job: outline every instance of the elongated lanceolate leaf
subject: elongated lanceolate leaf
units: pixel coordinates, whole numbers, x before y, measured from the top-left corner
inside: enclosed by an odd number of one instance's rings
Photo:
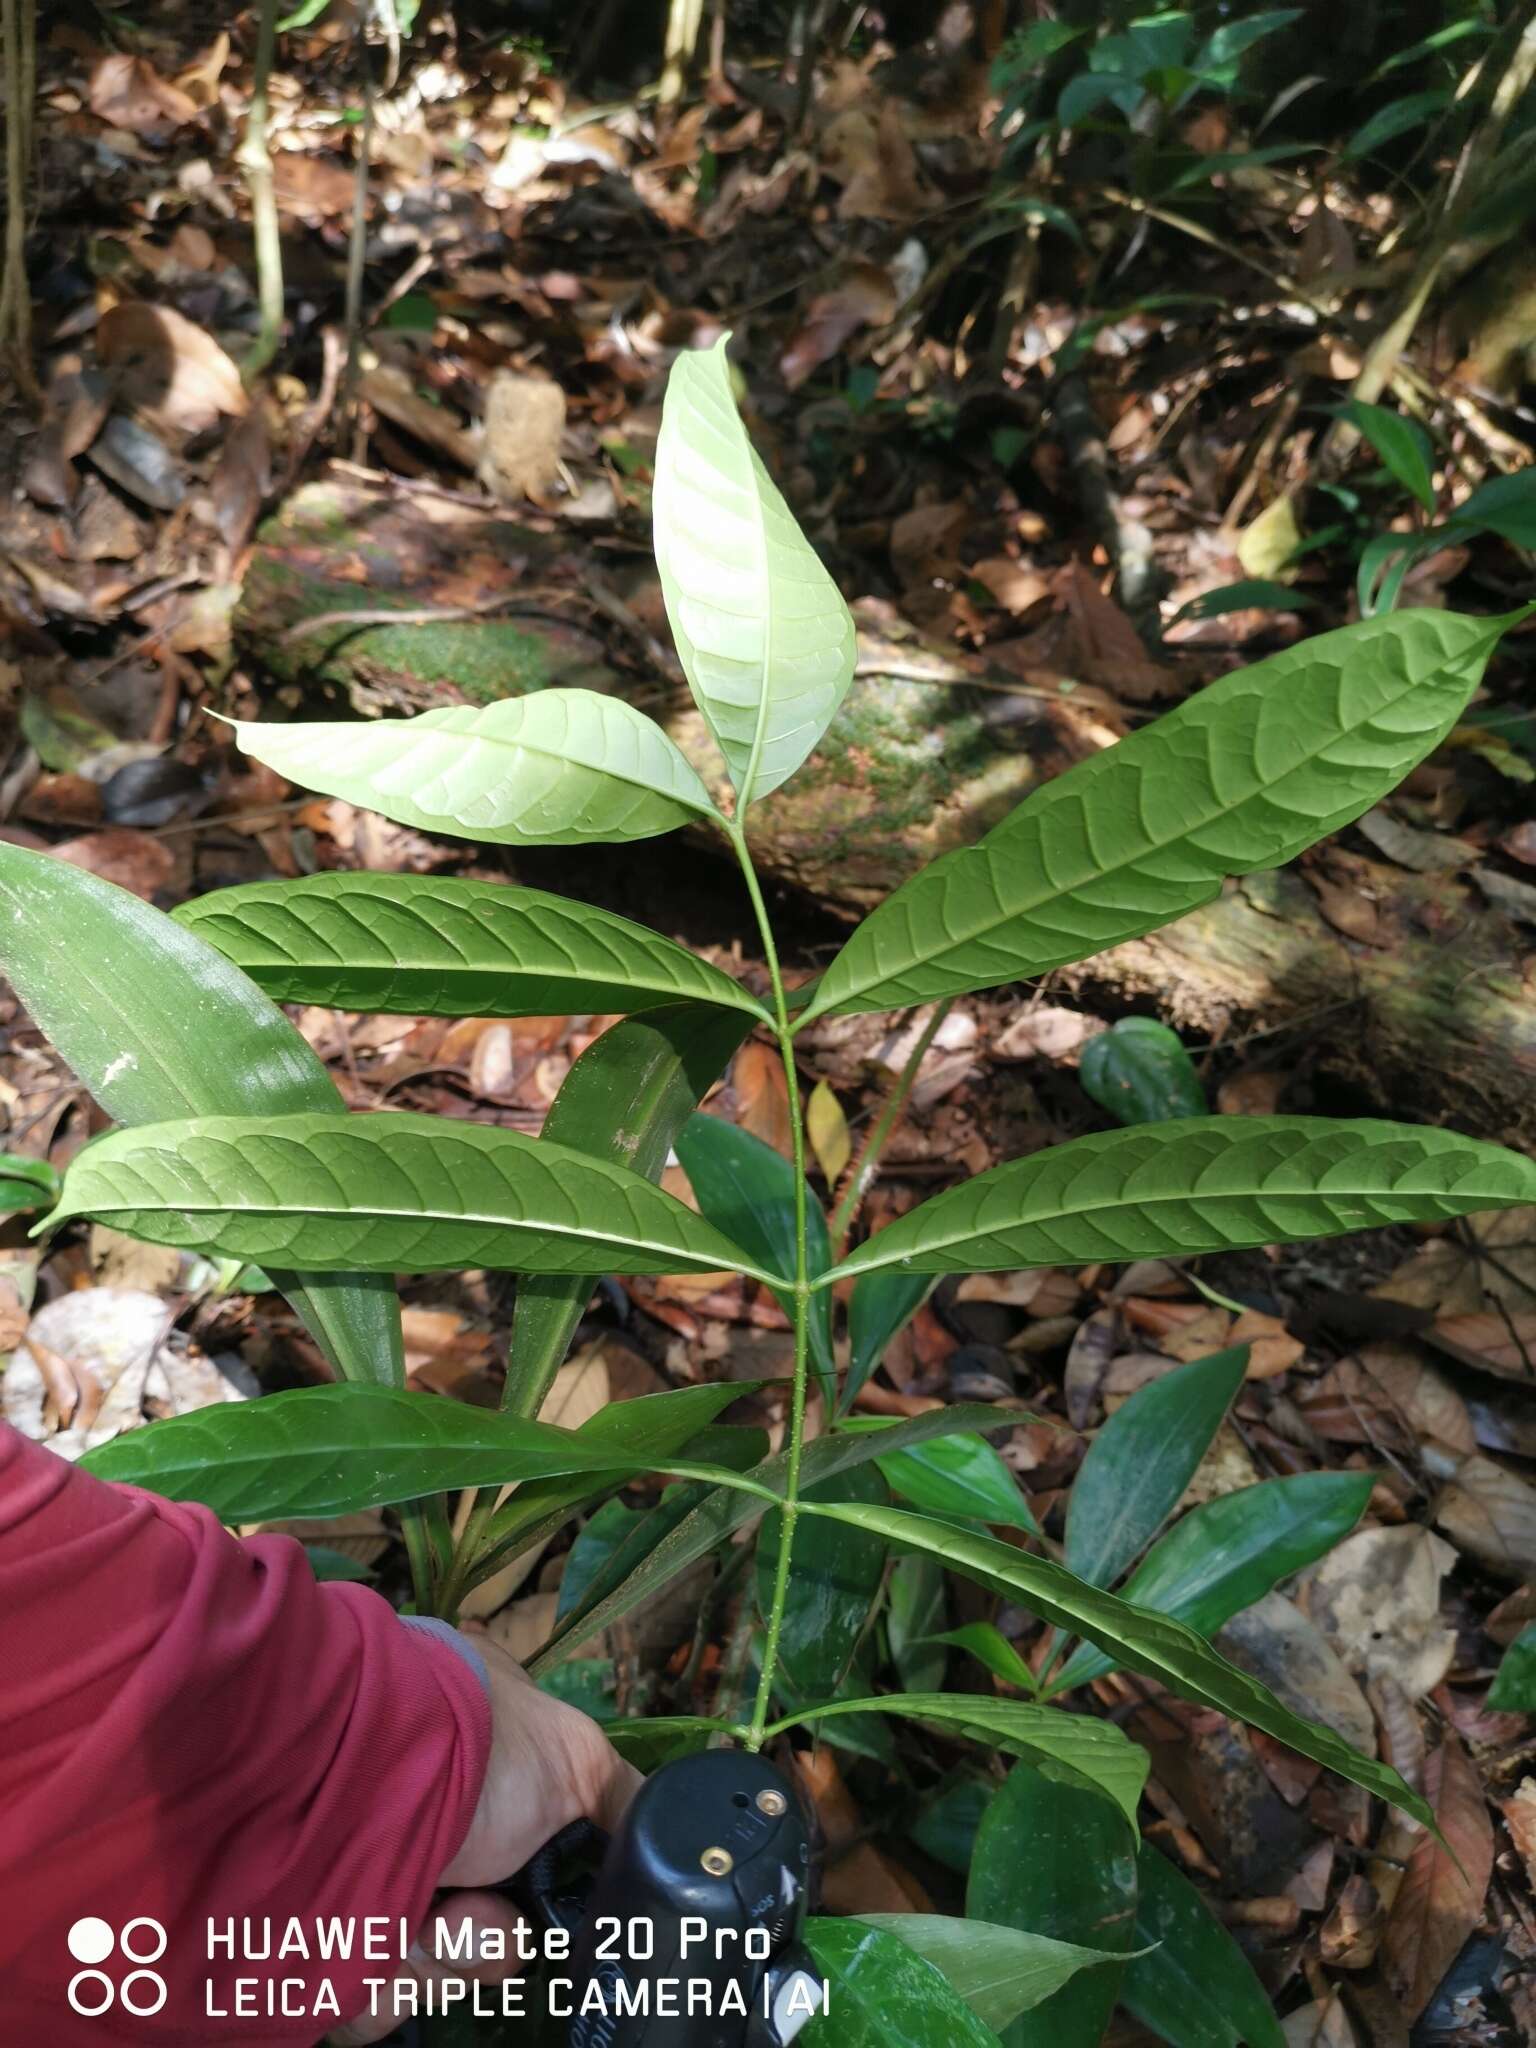
[[[418,829],[492,843],[545,845],[639,840],[715,814],[707,792],[687,760],[654,722],[621,700],[584,690],[550,689],[480,707],[450,706],[409,718],[343,723],[237,723],[234,728],[241,749],[297,784],[336,796]]]
[[[1135,1832],[1138,1801],[1149,1770],[1148,1753],[1108,1722],[1027,1701],[1003,1700],[982,1695],[906,1692],[831,1702],[803,1710],[791,1718],[800,1723],[820,1722],[844,1714],[880,1712],[961,1726],[968,1735],[1028,1759],[1045,1772],[1064,1774],[1072,1784],[1097,1790],[1113,1802]]]
[[[1244,1378],[1250,1351],[1244,1344],[1188,1363],[1139,1389],[1099,1429],[1074,1480],[1069,1498],[1064,1555],[1068,1568],[1092,1584],[1111,1585],[1140,1554],[1178,1504]]]
[[[212,893],[177,909],[176,920],[225,955],[275,999],[363,1011],[446,1016],[543,1016],[574,1012],[638,1012],[681,1001],[713,1004],[766,1020],[767,1013],[745,988],[670,940],[611,913],[538,890],[454,878],[356,872],[245,885]]]
[[[942,1558],[951,1568],[1023,1604],[1041,1618],[1089,1639],[1108,1651],[1120,1665],[1153,1677],[1185,1696],[1247,1722],[1432,1826],[1434,1817],[1425,1801],[1390,1768],[1361,1756],[1331,1730],[1292,1713],[1259,1681],[1231,1665],[1185,1623],[1138,1608],[1102,1589],[1091,1587],[1051,1560],[1032,1556],[998,1539],[896,1509],[873,1506],[802,1502],[801,1513],[828,1517],[883,1534],[895,1547],[925,1550]]]
[[[712,351],[680,354],[670,373],[658,446],[653,498],[655,554],[678,653],[695,698],[718,740],[742,807],[780,786],[812,751],[841,703],[853,675],[855,631],[846,605],[754,451],[736,409],[723,338]]]
[[[1436,610],[1415,610],[1371,619],[1312,639],[1211,685],[1176,710],[1059,777],[1023,802],[976,846],[949,853],[903,885],[862,924],[827,971],[802,1018],[899,1007],[1043,973],[1160,926],[1212,900],[1224,877],[1278,866],[1366,811],[1422,760],[1458,721],[1509,618],[1471,618]]]
[[[64,861],[0,844],[0,967],[35,1021],[110,1117],[128,1127],[189,1115],[246,1115],[342,1111],[341,1098],[318,1056],[278,1008],[218,952],[137,897]],[[391,1384],[404,1380],[400,1313],[390,1277],[332,1274],[312,1277],[274,1270],[270,1278],[286,1295],[334,1367],[347,1380]]]
[[[519,1133],[411,1113],[358,1116],[199,1119],[110,1134],[85,1149],[71,1165],[55,1220],[83,1214],[152,1241],[257,1261],[343,1269],[422,1272],[480,1266],[501,1270],[561,1273],[739,1271],[773,1282],[705,1220],[634,1172]]]
[[[744,1013],[702,1004],[677,1004],[622,1020],[598,1037],[575,1061],[556,1095],[543,1128],[542,1142],[563,1145],[659,1181],[676,1137],[751,1027]],[[590,1278],[529,1274],[518,1285],[506,1381],[510,1398],[519,1388],[545,1386],[564,1357],[590,1297]]]
[[[1373,1486],[1371,1474],[1315,1472],[1261,1482],[1222,1496],[1188,1512],[1153,1547],[1123,1587],[1121,1596],[1135,1605],[1175,1616],[1207,1637],[1287,1578],[1324,1556],[1357,1524]],[[1055,1694],[1114,1669],[1114,1660],[1091,1644],[1080,1645],[1049,1689]]]
[[[1536,1162],[1511,1151],[1436,1128],[1368,1120],[1231,1117],[1182,1120],[1093,1135],[989,1170],[923,1204],[853,1251],[827,1279],[890,1268],[919,1273],[1008,1269],[1182,1254],[1310,1239],[1390,1224],[1431,1221],[1536,1201]]]
[[[647,1418],[637,1419],[634,1446],[624,1446],[612,1432],[591,1436],[404,1389],[330,1386],[298,1389],[243,1403],[204,1408],[124,1433],[87,1454],[82,1463],[105,1479],[142,1486],[170,1499],[200,1501],[229,1522],[342,1515],[440,1490],[534,1480],[579,1472],[639,1472],[677,1432]],[[687,1416],[684,1441],[710,1419],[708,1401]]]

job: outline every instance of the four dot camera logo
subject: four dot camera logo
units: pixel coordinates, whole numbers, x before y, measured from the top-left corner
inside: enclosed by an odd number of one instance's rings
[[[88,1916],[77,1920],[69,1930],[66,1943],[75,1962],[89,1966],[79,1970],[68,1983],[67,2000],[75,2013],[93,2018],[110,2011],[118,1999],[125,2011],[136,2017],[149,2017],[159,2012],[168,1997],[165,1979],[147,1966],[162,1958],[168,1942],[165,1928],[157,1920],[140,1916],[127,1921],[118,1935],[102,1918]],[[115,1947],[134,1967],[117,1983],[99,1966],[112,1955]]]

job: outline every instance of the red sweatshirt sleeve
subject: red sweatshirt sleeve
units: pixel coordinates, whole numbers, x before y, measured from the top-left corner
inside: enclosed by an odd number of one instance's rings
[[[383,1598],[353,1585],[317,1585],[298,1542],[280,1536],[235,1540],[209,1512],[100,1482],[0,1424],[0,2038],[66,2048],[112,2042],[257,2048],[315,2041],[333,2024],[320,1984],[333,1986],[344,2017],[368,2004],[363,1980],[395,1974],[401,1922],[415,1930],[442,1870],[467,1833],[490,1752],[490,1711],[481,1679],[447,1644],[403,1626]],[[69,1935],[87,1917],[119,1936],[133,1919],[160,1923],[165,1953],[152,1962],[78,1955],[102,1929]],[[365,1916],[377,1916],[393,1961],[316,1957],[317,1922],[354,1923],[357,1945]],[[110,1983],[113,2003],[96,2018],[71,2010],[69,1983],[92,1963]],[[273,1960],[246,1961],[245,1921],[272,1924]],[[154,2004],[154,1981],[122,1982],[133,1969],[150,1969],[167,1987],[160,2011],[135,2017],[124,2006]],[[312,1954],[275,1955],[285,1929],[297,1918]],[[255,2014],[237,2017],[235,1979],[257,1979]],[[158,1944],[154,1928],[136,1928],[127,1944],[143,1957]],[[82,2004],[102,2004],[106,1988],[94,1978],[76,1988]],[[291,1980],[272,2017],[268,1981]],[[234,1923],[234,1953],[208,1937]]]

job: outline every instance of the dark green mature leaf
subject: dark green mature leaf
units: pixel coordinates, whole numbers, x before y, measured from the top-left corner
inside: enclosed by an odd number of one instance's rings
[[[1448,88],[1432,88],[1393,100],[1376,111],[1350,138],[1341,152],[1341,161],[1348,163],[1368,156],[1400,135],[1423,126],[1450,103],[1451,93]]]
[[[817,1703],[833,1694],[850,1668],[855,1650],[873,1612],[886,1566],[887,1548],[881,1537],[856,1530],[851,1537],[836,1526],[801,1516],[796,1523],[791,1556],[791,1570],[779,1644],[779,1660],[797,1696]],[[878,1504],[889,1501],[887,1486],[873,1464],[864,1464],[808,1490],[817,1498]],[[777,1511],[766,1515],[759,1531],[755,1561],[758,1611],[765,1621],[770,1612],[783,1523]]]
[[[976,1518],[989,1524],[1015,1527],[1037,1535],[1041,1533],[1013,1474],[994,1447],[972,1432],[938,1438],[910,1450],[875,1454],[880,1470],[895,1491],[926,1512]],[[888,1422],[862,1419],[842,1425],[857,1431],[884,1431],[893,1426]]]
[[[675,1149],[704,1216],[768,1270],[792,1278],[796,1270],[795,1172],[792,1163],[754,1134],[719,1118],[700,1114],[687,1119],[675,1141]],[[836,1369],[831,1330],[831,1297],[825,1294],[810,1300],[808,1329],[813,1365],[829,1410],[835,1394]],[[807,1266],[812,1278],[831,1266],[831,1250],[824,1211],[806,1190]],[[785,1313],[793,1319],[793,1291],[775,1290]]]
[[[1156,1544],[1122,1590],[1122,1597],[1139,1607],[1174,1616],[1207,1637],[1286,1578],[1328,1553],[1357,1523],[1371,1492],[1371,1474],[1313,1473],[1263,1482],[1221,1497],[1189,1512]],[[1076,1650],[1050,1689],[1054,1694],[1116,1668],[1119,1660],[1086,1643]]]
[[[1286,2036],[1247,1958],[1192,1884],[1150,1844],[1143,1844],[1138,1860],[1139,1898],[1135,1930],[1136,1943],[1148,1951],[1130,1961],[1120,1994],[1128,2012],[1177,2048],[1285,2048]]]
[[[670,1006],[623,1020],[599,1036],[575,1061],[555,1097],[544,1125],[542,1142],[562,1145],[659,1181],[674,1143],[705,1092],[720,1074],[751,1026],[742,1012],[689,1003]],[[543,1387],[565,1356],[590,1296],[589,1279],[527,1274],[517,1288],[508,1365],[508,1390]]]
[[[551,688],[481,706],[455,705],[408,717],[337,723],[234,723],[239,748],[293,782],[351,802],[418,829],[487,843],[548,845],[629,841],[653,836],[717,813],[696,771],[657,724],[622,699],[586,690]]]
[[[330,1517],[452,1488],[500,1484],[584,1471],[644,1470],[644,1465],[617,1447],[563,1429],[404,1389],[334,1385],[296,1389],[249,1402],[203,1408],[125,1433],[87,1453],[82,1463],[102,1478],[145,1487],[172,1500],[199,1500],[232,1524],[291,1517]]]
[[[1522,614],[1492,620],[1416,609],[1371,620],[1314,638],[1211,685],[1159,720],[1068,771],[1028,798],[977,845],[947,854],[897,889],[859,928],[830,966],[799,1022],[819,1016],[899,1007],[1044,972],[1145,932],[1212,901],[1226,876],[1277,866],[1360,815],[1402,779],[1455,726],[1501,634]]]
[[[1090,1446],[1071,1488],[1063,1559],[1070,1570],[1092,1585],[1112,1585],[1139,1555],[1177,1505],[1243,1380],[1250,1352],[1245,1344],[1192,1362],[1143,1386],[1106,1421]]]
[[[849,1299],[848,1318],[850,1361],[838,1407],[839,1414],[849,1411],[857,1394],[878,1367],[890,1342],[922,1305],[933,1284],[931,1276],[894,1273],[872,1273],[856,1282]]]
[[[1536,479],[1527,468],[1492,479],[1478,487],[1458,509],[1450,525],[1458,534],[1470,530],[1489,530],[1515,546],[1526,549],[1536,548]]]
[[[902,1692],[827,1703],[801,1711],[782,1724],[821,1722],[845,1714],[878,1712],[959,1726],[969,1737],[1031,1760],[1038,1768],[1110,1801],[1132,1828],[1150,1763],[1146,1752],[1111,1723],[1039,1704],[970,1694]]]
[[[1422,427],[1387,408],[1353,398],[1338,408],[1339,416],[1352,424],[1371,446],[1393,477],[1415,496],[1427,511],[1434,512],[1435,502],[1432,472],[1433,444]]]
[[[1536,1624],[1529,1624],[1505,1651],[1486,1699],[1487,1708],[1497,1711],[1536,1715]]]
[[[539,1670],[568,1655],[590,1636],[634,1611],[686,1568],[762,1513],[762,1502],[752,1497],[716,1488],[706,1493],[663,1538],[624,1582],[562,1625],[529,1668]],[[959,1404],[905,1420],[878,1444],[868,1437],[842,1433],[817,1439],[806,1445],[802,1462],[802,1485],[813,1485],[868,1461],[876,1452],[907,1448],[958,1429],[985,1432],[1016,1426],[1018,1417],[978,1404]],[[745,1476],[782,1494],[785,1487],[786,1456],[780,1453],[751,1468]]]
[[[444,876],[337,872],[222,889],[180,907],[175,919],[224,954],[276,999],[363,1011],[446,1016],[538,1016],[573,1012],[638,1012],[684,1001],[720,1005],[762,1020],[768,1015],[745,988],[681,946],[620,916],[538,890]]]
[[[1022,2012],[1034,2007],[1081,1971],[1115,1959],[1105,1950],[1081,1947],[1040,1934],[982,1920],[931,1914],[864,1914],[864,1924],[891,1933],[940,1971],[981,2022],[999,2032]],[[1058,2035],[1058,2044],[1084,2036]]]
[[[996,2035],[982,2023],[939,1971],[894,1934],[856,1920],[811,1917],[805,1927],[805,1942],[829,1986],[828,2010],[809,2021],[797,2037],[803,2048],[998,2048]]]
[[[1142,1609],[1101,1589],[1090,1587],[1054,1561],[1029,1555],[1003,1541],[891,1508],[805,1503],[802,1512],[846,1522],[884,1535],[895,1547],[930,1551],[944,1559],[953,1569],[1025,1605],[1043,1619],[1080,1634],[1109,1651],[1121,1665],[1157,1679],[1187,1697],[1245,1721],[1431,1825],[1431,1809],[1392,1769],[1357,1754],[1331,1730],[1289,1712],[1262,1683],[1228,1663],[1186,1623]]]
[[[57,1200],[62,1184],[60,1176],[48,1161],[11,1153],[0,1153],[0,1215],[51,1207]]]
[[[757,456],[736,409],[724,336],[711,351],[684,352],[674,360],[666,391],[653,490],[655,556],[678,654],[691,689],[724,754],[740,810],[783,784],[817,744],[845,696],[854,672],[855,635],[848,608]]]
[[[1189,1054],[1177,1033],[1155,1019],[1131,1016],[1090,1040],[1081,1052],[1080,1076],[1085,1092],[1124,1126],[1206,1114],[1208,1104]]]
[[[580,1531],[567,1554],[558,1594],[556,1618],[573,1611],[603,1568],[645,1518],[645,1510],[627,1508],[619,1499],[609,1499],[594,1512]]]
[[[984,1172],[912,1210],[852,1252],[827,1279],[885,1269],[931,1273],[1022,1268],[1172,1255],[1311,1239],[1388,1224],[1429,1221],[1536,1201],[1536,1163],[1511,1151],[1435,1128],[1368,1120],[1231,1117],[1184,1120],[1095,1134]]]
[[[694,1211],[631,1171],[521,1133],[406,1112],[369,1115],[203,1118],[108,1134],[77,1156],[66,1176],[64,1197],[54,1221],[84,1214],[150,1240],[262,1262],[288,1260],[312,1267],[422,1272],[480,1266],[498,1270],[589,1274],[737,1270],[773,1280]]]
[[[1135,1828],[1125,1815],[1100,1797],[1024,1763],[1017,1763],[992,1797],[978,1829],[969,1871],[965,1906],[969,1915],[1121,1958],[1132,1948],[1137,1889]],[[1008,2028],[1006,2048],[1058,2048],[1099,2042],[1116,2001],[1124,1965],[1117,1962],[1075,1978]]]
[[[186,1115],[257,1115],[341,1110],[341,1097],[314,1051],[270,1000],[213,949],[131,894],[67,862],[0,844],[0,967],[31,1015],[109,1116],[132,1127]],[[325,1275],[312,1278],[281,1271],[272,1275],[334,1367],[346,1380],[403,1384],[404,1366],[398,1300],[389,1276]]]

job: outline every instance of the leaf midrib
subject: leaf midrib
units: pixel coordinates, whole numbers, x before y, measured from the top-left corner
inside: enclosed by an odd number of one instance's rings
[[[717,816],[716,808],[705,793],[701,800],[689,794],[680,794],[670,787],[662,790],[632,774],[605,764],[595,765],[531,740],[439,725],[431,729],[431,736],[454,739],[513,752],[522,751],[565,768],[584,770],[589,774],[605,776],[651,796],[659,796],[704,815]],[[421,815],[452,820],[452,813],[432,811],[418,804]],[[294,727],[295,732],[313,733],[319,729],[315,726]],[[412,721],[399,721],[398,731],[403,742],[407,740],[403,728]],[[658,726],[657,733],[664,743],[669,744]],[[369,736],[375,739],[383,737],[382,730]],[[251,751],[241,739],[242,751]],[[242,726],[259,722],[243,720]]]
[[[837,992],[834,1002],[824,1009],[814,1002],[799,1020],[802,1025],[913,968],[942,960],[945,956],[1076,892],[1087,883],[1109,878],[1191,838],[1192,834],[1234,814],[1250,802],[1316,763],[1332,748],[1391,710],[1399,702],[1421,691],[1438,671],[1431,671],[1431,676],[1409,684],[1390,698],[1381,701],[1369,718],[1341,727],[1271,783],[1259,781],[1238,801],[1214,808],[1165,837],[1148,839],[1120,860],[1096,867],[1064,886],[1057,886],[995,917],[986,919],[956,936],[946,935],[946,944],[936,952],[912,955],[902,966],[871,972]],[[986,855],[988,834],[976,845],[963,850],[968,855]],[[1227,875],[1254,871],[1231,867],[1214,878],[1213,894]],[[1164,720],[1144,729],[1150,732],[1162,731],[1168,721]],[[1113,747],[1095,759],[1110,759],[1115,751]],[[1200,906],[1198,897],[1189,906],[1190,911]],[[1065,776],[1046,788],[1061,786]]]
[[[756,1266],[734,1262],[724,1269],[715,1267],[702,1253],[690,1252],[675,1243],[658,1242],[609,1230],[593,1231],[548,1222],[473,1213],[371,1206],[365,1210],[319,1207],[304,1202],[274,1206],[231,1200],[217,1202],[166,1200],[149,1203],[117,1197],[117,1210],[199,1216],[234,1214],[246,1217],[291,1217],[340,1222],[347,1220],[412,1221],[419,1223],[476,1226],[490,1229],[531,1231],[580,1243],[604,1244],[696,1259],[700,1271],[728,1270],[742,1273],[773,1288],[792,1288],[793,1282]],[[92,1212],[76,1209],[63,1216],[52,1211],[50,1222]]]
[[[1022,1215],[1003,1225],[967,1229],[939,1240],[927,1241],[908,1254],[859,1264],[857,1253],[812,1283],[813,1291],[839,1278],[902,1267],[905,1258],[950,1249],[974,1238],[1038,1224],[1069,1220],[1114,1209],[1143,1209],[1165,1204],[1249,1201],[1279,1195],[1305,1198],[1384,1199],[1394,1197],[1396,1189],[1278,1189],[1263,1187],[1252,1189],[1226,1189],[1203,1194],[1196,1189],[1153,1193],[1134,1202],[1105,1199],[1032,1215]],[[1500,1196],[1492,1206],[1508,1206],[1525,1198]],[[1443,1199],[1457,1191],[1431,1191]],[[878,1245],[886,1234],[882,1232],[870,1242]]]

